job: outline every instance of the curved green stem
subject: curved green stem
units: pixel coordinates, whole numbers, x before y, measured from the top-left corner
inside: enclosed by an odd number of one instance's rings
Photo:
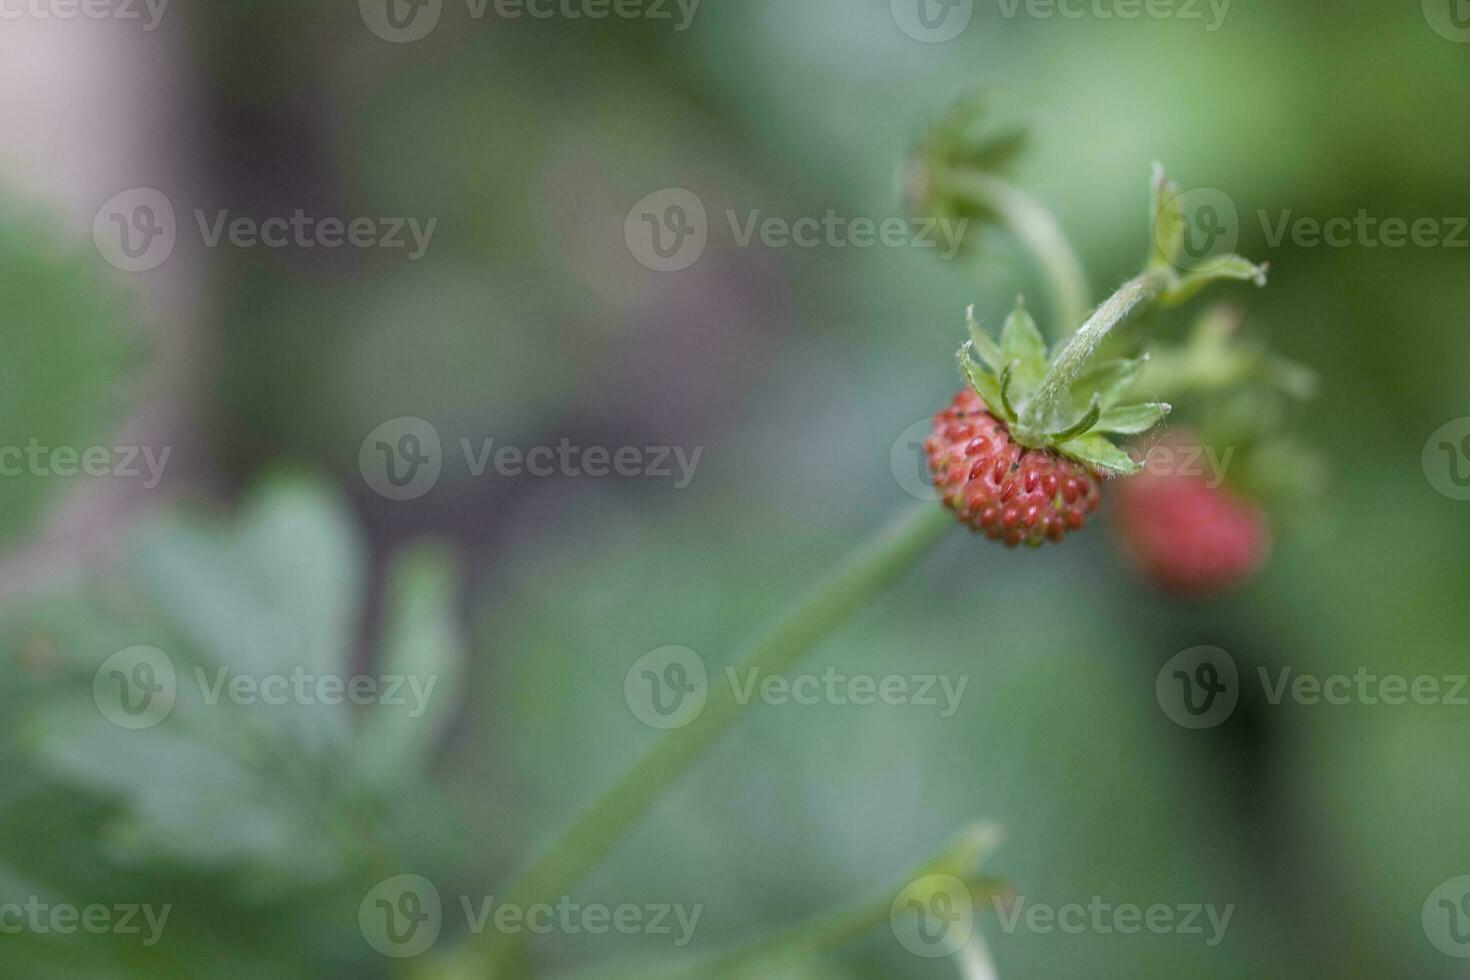
[[[704,710],[688,726],[665,733],[653,750],[582,811],[503,893],[505,902],[522,907],[555,900],[604,857],[624,834],[693,763],[733,725],[746,705],[739,700],[727,674],[711,684]],[[780,673],[817,644],[829,631],[911,567],[954,522],[953,516],[937,503],[925,503],[904,514],[848,558],[837,570],[807,591],[791,607],[748,642],[738,660],[737,672]],[[517,937],[487,933],[477,958],[492,977],[505,976],[517,953]]]
[[[1055,335],[1064,336],[1085,320],[1091,307],[1091,291],[1081,263],[1053,214],[1031,196],[1002,180],[980,173],[948,177],[945,182],[957,193],[996,214],[1020,241],[1041,268],[1052,296],[1053,312],[1058,319]]]
[[[1131,316],[1155,303],[1173,280],[1166,270],[1155,269],[1125,283],[1082,324],[1053,359],[1047,373],[1026,406],[1017,424],[1017,431],[1024,435],[1043,432],[1056,423],[1057,410],[1078,376],[1096,354],[1103,341],[1112,330]]]

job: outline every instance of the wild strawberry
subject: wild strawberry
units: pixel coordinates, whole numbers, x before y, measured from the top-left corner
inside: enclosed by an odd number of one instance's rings
[[[1167,592],[1190,597],[1205,597],[1241,584],[1261,567],[1270,551],[1271,535],[1264,510],[1223,485],[1213,486],[1202,474],[1146,471],[1123,482],[1119,488],[1113,522],[1122,551],[1150,582]],[[1170,442],[1179,446],[1190,440],[1183,434],[1171,438]]]
[[[1059,542],[1068,531],[1079,529],[1100,501],[1100,483],[1092,473],[1048,450],[1025,449],[1014,441],[1005,425],[987,411],[984,402],[970,389],[958,392],[949,406],[935,417],[935,428],[923,444],[934,481],[944,501],[968,526],[1008,545],[1039,545],[1048,539]]]
[[[1101,477],[1134,472],[1138,466],[1100,433],[1139,433],[1155,425],[1169,409],[1158,403],[1120,407],[1114,405],[1141,365],[1141,361],[1104,361],[1051,386],[1046,346],[1024,305],[1018,303],[996,343],[970,319],[971,339],[959,351],[960,370],[969,383],[935,419],[933,431],[924,444],[929,468],[944,503],[968,526],[1010,546],[1062,540],[1066,534],[1082,527],[1101,500]]]

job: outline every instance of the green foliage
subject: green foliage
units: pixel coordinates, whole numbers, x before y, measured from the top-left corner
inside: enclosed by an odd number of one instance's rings
[[[77,904],[109,891],[175,907],[168,942],[155,949],[129,948],[132,965],[118,977],[238,975],[243,967],[303,976],[309,964],[274,944],[252,948],[253,927],[320,939],[355,933],[355,905],[372,880],[412,859],[430,867],[445,844],[443,818],[434,815],[426,773],[432,752],[458,704],[463,647],[456,627],[457,578],[451,558],[439,548],[415,547],[395,562],[386,584],[387,620],[379,653],[363,664],[358,654],[366,583],[363,544],[340,499],[311,482],[280,476],[250,497],[238,519],[227,524],[165,516],[140,531],[114,568],[62,595],[2,612],[0,636],[8,650],[28,651],[16,665],[26,696],[8,702],[0,719],[14,741],[12,790],[0,808],[18,829],[0,837],[0,865]],[[178,691],[171,711],[155,726],[127,731],[106,718],[93,694],[93,679],[108,656],[132,645],[156,646],[172,663]],[[362,703],[314,687],[278,702],[231,696],[233,679],[291,675],[299,668],[312,678],[434,678],[427,711],[417,716],[386,698]],[[233,973],[223,972],[210,930],[234,920],[253,925],[226,943]],[[62,964],[75,948],[41,946],[27,955]],[[0,965],[19,962],[7,944],[0,946]],[[48,798],[47,823],[27,825]],[[358,940],[328,945],[366,951]]]

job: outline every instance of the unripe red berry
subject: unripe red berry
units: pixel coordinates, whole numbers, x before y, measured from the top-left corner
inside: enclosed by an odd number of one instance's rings
[[[1172,472],[1162,473],[1146,471],[1123,481],[1116,491],[1113,521],[1122,551],[1150,582],[1164,590],[1184,597],[1205,597],[1240,585],[1260,569],[1270,551],[1271,533],[1263,510],[1223,485],[1214,485],[1201,474]]]

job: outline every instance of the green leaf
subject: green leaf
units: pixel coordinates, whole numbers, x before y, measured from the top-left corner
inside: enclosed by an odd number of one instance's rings
[[[1249,281],[1260,287],[1265,287],[1268,268],[1266,264],[1257,265],[1238,255],[1233,254],[1211,262],[1209,268],[1195,270],[1182,277],[1160,297],[1160,305],[1166,307],[1178,305],[1192,298],[1207,286],[1219,281]]]
[[[1108,475],[1132,475],[1141,469],[1140,465],[1106,438],[1094,432],[1060,443],[1056,448],[1063,454]]]
[[[1170,411],[1170,405],[1159,402],[1154,402],[1114,407],[1103,412],[1093,429],[1098,432],[1126,435],[1133,435],[1145,432],[1157,425]]]
[[[962,376],[986,405],[990,412],[998,417],[1005,417],[1000,386],[995,377],[978,364],[969,356],[973,345],[966,341],[957,354],[957,362]]]
[[[991,372],[996,373],[1002,370],[1006,362],[999,347],[975,318],[973,304],[967,308],[967,321],[969,333],[974,349],[980,360]]]
[[[452,553],[444,546],[422,544],[405,551],[389,569],[387,584],[388,625],[378,672],[383,677],[402,677],[408,703],[395,705],[375,703],[365,708],[357,729],[358,756],[376,781],[383,782],[426,768],[432,752],[461,702],[464,644],[456,614],[460,578]]]
[[[1028,393],[1038,384],[1046,371],[1047,351],[1045,340],[1024,304],[1024,299],[1018,296],[1016,305],[1003,327],[1000,345],[1003,363],[1014,366],[1015,379],[1023,394]]]

